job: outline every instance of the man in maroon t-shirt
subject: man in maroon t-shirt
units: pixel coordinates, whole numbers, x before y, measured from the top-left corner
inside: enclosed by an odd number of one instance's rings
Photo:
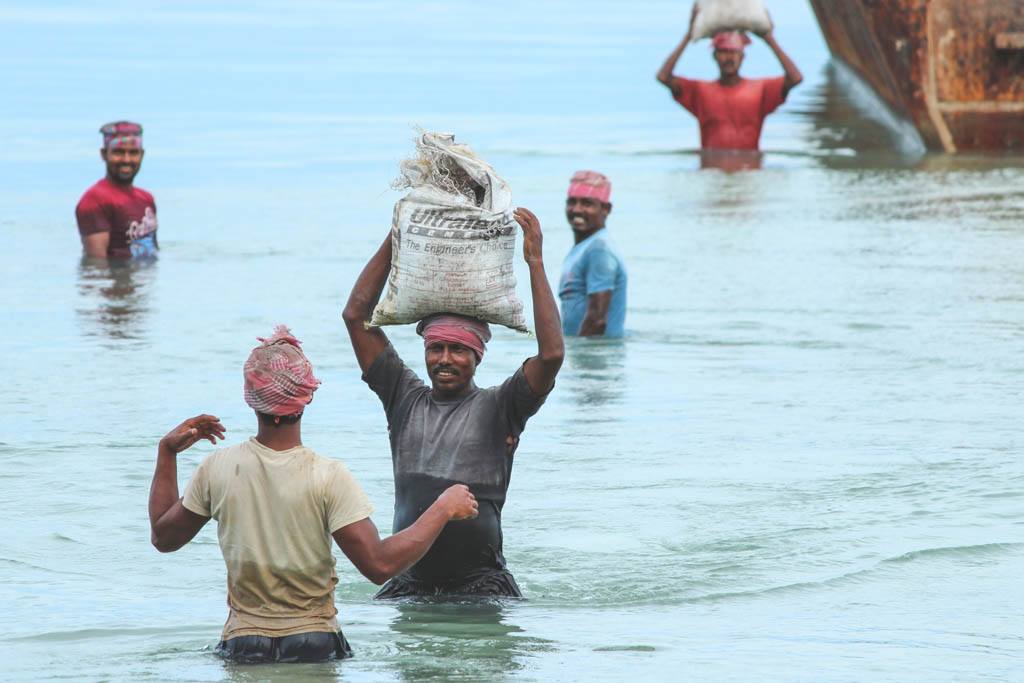
[[[109,258],[136,258],[155,257],[158,249],[156,234],[158,225],[154,200],[149,192],[133,186],[133,181],[140,168],[144,152],[142,142],[142,125],[125,121],[105,124],[100,130],[104,143],[100,153],[107,167],[107,176],[85,191],[76,208],[76,218],[85,254],[90,257]]]
[[[681,55],[691,40],[698,8],[695,2],[688,33],[666,60],[657,75],[657,80],[670,89],[675,100],[697,117],[701,132],[701,145],[703,150],[758,150],[763,120],[784,102],[790,90],[802,81],[802,73],[776,42],[771,29],[760,36],[773,51],[784,69],[784,76],[770,79],[747,79],[740,77],[739,70],[744,58],[744,49],[751,41],[744,33],[733,31],[718,33],[712,40],[713,54],[721,75],[717,81],[692,80],[675,76],[673,71]]]

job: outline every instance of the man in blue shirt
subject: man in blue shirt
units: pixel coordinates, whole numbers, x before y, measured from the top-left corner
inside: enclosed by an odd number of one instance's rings
[[[627,274],[622,260],[610,242],[605,224],[612,207],[610,202],[611,184],[607,177],[594,171],[578,171],[571,179],[566,205],[566,216],[575,236],[575,244],[564,260],[559,288],[563,333],[568,336],[602,336],[612,338],[623,337],[626,306]]]

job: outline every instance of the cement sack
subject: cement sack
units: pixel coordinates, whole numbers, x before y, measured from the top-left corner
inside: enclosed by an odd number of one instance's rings
[[[696,0],[699,10],[694,27],[693,38],[695,40],[713,36],[720,31],[737,30],[763,34],[771,29],[771,20],[762,0]]]
[[[423,133],[416,142],[416,157],[403,162],[395,187],[410,190],[394,207],[392,230],[392,263],[387,289],[369,321],[373,326],[414,323],[433,313],[448,312],[461,314],[527,332],[522,303],[516,295],[516,281],[513,269],[518,226],[513,217],[512,197],[507,183],[466,145],[456,144],[453,134]]]

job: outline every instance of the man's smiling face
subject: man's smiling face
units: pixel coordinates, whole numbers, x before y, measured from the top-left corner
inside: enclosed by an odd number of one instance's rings
[[[108,177],[114,182],[125,185],[131,184],[140,169],[145,150],[139,147],[115,147],[110,149],[101,149],[101,155],[106,164]]]
[[[425,359],[427,370],[434,392],[444,398],[455,398],[465,393],[471,385],[478,362],[476,354],[472,349],[459,343],[444,341],[434,341],[425,346]]]

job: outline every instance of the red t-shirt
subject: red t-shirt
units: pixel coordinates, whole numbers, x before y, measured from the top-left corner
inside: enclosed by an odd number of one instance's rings
[[[110,232],[108,257],[123,258],[155,256],[158,248],[156,234],[158,226],[154,198],[149,192],[133,186],[120,186],[104,178],[96,183],[85,192],[75,209],[80,236],[104,232]]]
[[[675,77],[672,84],[673,98],[697,117],[700,126],[702,147],[706,149],[734,149],[757,150],[764,118],[779,107],[785,100],[783,89],[785,77],[762,79],[742,79],[734,86],[723,86],[719,81],[702,81]]]

